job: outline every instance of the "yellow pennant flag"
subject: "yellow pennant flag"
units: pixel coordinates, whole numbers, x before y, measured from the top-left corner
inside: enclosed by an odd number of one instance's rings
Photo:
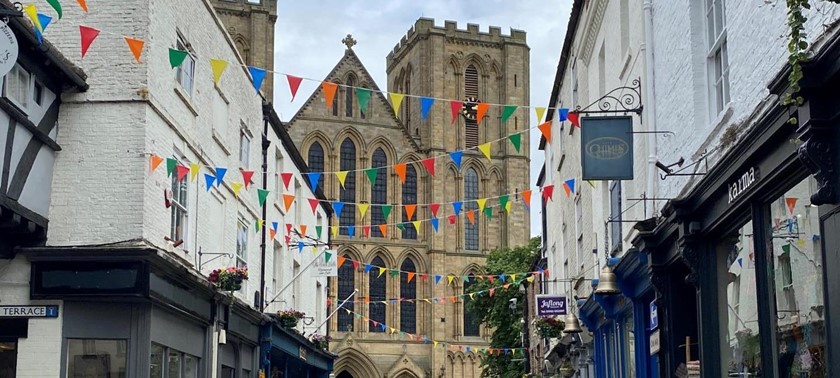
[[[238,182],[237,182],[230,183],[236,197],[238,197],[241,189],[243,186],[243,184]]]
[[[37,14],[37,7],[33,4],[29,4],[24,7],[24,11],[30,19],[38,31],[43,35],[43,28],[40,22],[40,20]]]
[[[540,124],[545,112],[546,108],[544,107],[535,107],[535,110],[537,118],[537,124]]]
[[[533,276],[529,276],[526,280],[530,283],[532,283],[534,281],[535,277]]]
[[[369,204],[363,203],[359,203],[358,206],[361,216],[362,217],[364,217],[369,207]]]
[[[510,201],[505,204],[505,209],[508,214],[510,213],[512,201]]]
[[[486,144],[479,145],[478,148],[483,154],[487,159],[491,159],[491,150],[490,152],[491,147],[491,143],[484,143]]]
[[[423,299],[423,301],[424,301],[431,304],[431,301],[430,300],[426,298],[427,299]]]
[[[399,117],[399,110],[402,102],[404,98],[404,94],[396,93],[389,93],[389,97],[396,116]]]
[[[487,199],[488,198],[481,198],[483,199],[479,199],[476,201],[478,205],[479,209],[480,212],[484,212],[484,209],[486,205]]]
[[[454,275],[449,275],[448,278],[448,284],[450,284],[451,285],[455,277]]]
[[[258,225],[258,231],[261,230],[262,230],[263,226],[265,221],[263,220],[259,220],[257,221]]]
[[[514,274],[510,275],[511,279],[511,282],[515,282],[516,280],[516,276],[517,275]]]
[[[336,172],[335,174],[337,177],[342,188],[343,190],[345,187],[345,182],[348,172],[346,171],[342,171],[340,172]]]
[[[391,332],[391,334],[394,334],[396,331],[396,329],[394,328],[390,328]]]
[[[377,277],[381,277],[384,273],[387,270],[383,267],[379,267],[379,273]]]
[[[227,61],[220,59],[210,59],[210,63],[212,70],[215,84],[218,85],[222,74],[227,67],[229,63]]]
[[[476,293],[470,293],[469,296],[471,300],[474,300],[474,294]]]
[[[416,231],[419,232],[420,232],[421,222],[420,220],[417,220],[412,222]]]
[[[337,237],[339,231],[339,227],[337,226],[331,226],[332,235],[334,238]]]
[[[190,180],[194,182],[195,181],[200,170],[200,165],[195,163],[191,163],[190,166]]]
[[[433,341],[434,345],[434,347],[437,347],[438,346],[438,342],[437,341]]]

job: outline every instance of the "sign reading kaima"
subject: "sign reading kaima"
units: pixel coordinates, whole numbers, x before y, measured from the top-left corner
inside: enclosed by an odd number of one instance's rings
[[[611,116],[609,117],[586,117],[581,119],[582,167],[584,180],[633,180],[633,143],[632,116]]]

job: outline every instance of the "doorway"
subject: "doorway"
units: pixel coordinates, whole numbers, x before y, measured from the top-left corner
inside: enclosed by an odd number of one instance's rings
[[[355,378],[349,372],[345,371],[341,373],[336,377],[339,378]]]
[[[17,347],[17,339],[0,339],[0,377],[9,378],[14,378],[16,375]]]

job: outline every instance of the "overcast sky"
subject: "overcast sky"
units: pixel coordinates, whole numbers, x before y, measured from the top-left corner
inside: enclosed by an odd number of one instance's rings
[[[459,29],[466,29],[466,23],[478,24],[484,33],[490,25],[501,27],[503,34],[510,34],[510,27],[527,31],[527,42],[530,47],[531,75],[531,106],[547,106],[567,24],[572,0],[551,0],[547,1],[529,0],[429,0],[421,1],[399,0],[343,0],[287,1],[279,0],[275,37],[275,70],[308,78],[323,79],[343,55],[345,47],[340,40],[349,33],[359,42],[354,49],[381,89],[386,89],[385,57],[419,17],[434,18],[437,26],[442,26],[444,20],[457,20]],[[278,77],[275,81],[275,103],[282,120],[289,120],[318,85],[313,82],[303,82],[294,102],[290,102],[291,97],[284,77]],[[531,134],[531,187],[533,188],[543,162],[543,154],[538,149],[539,132],[535,130]],[[535,195],[531,223],[531,235],[540,235],[540,208]],[[536,118],[532,111],[531,125],[536,125]]]

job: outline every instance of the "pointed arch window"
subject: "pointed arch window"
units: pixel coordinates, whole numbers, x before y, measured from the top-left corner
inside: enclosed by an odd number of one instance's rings
[[[478,197],[479,189],[479,181],[478,176],[474,168],[468,168],[464,178],[464,204],[466,211],[477,210],[478,208],[476,201]],[[479,227],[478,222],[481,218],[481,214],[475,214],[474,218],[475,222],[471,224],[468,219],[464,216],[465,232],[465,242],[464,249],[471,251],[475,251],[479,250]]]
[[[477,322],[478,317],[474,316],[467,306],[467,302],[465,299],[463,302],[463,322],[464,336],[480,336],[480,326]],[[475,281],[475,276],[472,272],[469,275],[469,281],[464,283],[463,288],[463,294],[468,295],[471,291],[471,287]]]
[[[360,105],[360,115],[361,119],[365,119],[367,114],[368,114],[370,106],[370,101],[368,101],[368,102],[364,108],[361,107],[361,103]],[[363,88],[368,89],[368,85],[366,84],[361,84],[362,89]],[[371,92],[371,96],[373,95]]]
[[[338,107],[339,103],[339,95],[334,95],[332,101],[332,114],[333,116],[337,116],[339,115],[339,111]],[[336,84],[341,85],[341,84],[336,82]]]
[[[347,226],[355,226],[355,220],[356,183],[355,179],[356,159],[356,145],[348,138],[342,142],[340,149],[340,171],[349,171],[346,177],[343,189],[340,189],[339,197],[341,202],[345,203],[339,219],[341,235],[348,235],[348,231]]]
[[[308,167],[310,172],[324,172],[324,151],[322,145],[316,141],[310,146],[308,154]],[[323,174],[319,179],[317,185],[323,189],[323,179],[324,181]],[[311,189],[315,191],[316,187]]]
[[[354,87],[356,84],[355,79],[352,75],[347,78],[347,83],[345,89],[345,115],[348,117],[353,117],[354,111],[353,112],[354,106],[353,108],[354,96],[354,92],[355,88]]]
[[[405,126],[410,128],[411,124],[411,101],[404,101],[403,106],[404,117],[403,119]],[[410,78],[412,73],[410,67],[405,78],[404,90],[403,93],[407,94],[411,94],[411,82]]]
[[[385,323],[385,315],[386,305],[380,302],[386,300],[386,273],[380,274],[378,267],[385,267],[384,261],[379,257],[375,257],[371,263],[374,267],[369,272],[369,319],[378,323],[375,326],[373,322],[369,322],[369,332],[384,332],[379,324]]]
[[[413,165],[409,164],[406,169],[406,178],[402,190],[402,204],[404,205],[417,203],[417,172]],[[417,239],[417,230],[411,226],[403,227],[402,234],[402,239]],[[402,222],[405,223],[410,221],[405,212],[401,211],[402,215]]]
[[[407,274],[401,273],[400,277],[400,327],[401,331],[409,333],[416,333],[416,303],[414,303],[417,293],[416,280],[416,276],[409,283]],[[401,265],[400,270],[404,272],[416,272],[416,267],[414,263],[411,259],[406,259]]]
[[[342,301],[351,295],[355,289],[355,270],[352,264],[348,261],[339,268],[337,281],[338,291],[338,295],[339,301]],[[352,313],[347,313],[346,311],[338,311],[337,329],[339,332],[352,331],[353,327],[353,318],[354,302],[352,297],[351,299],[345,303],[342,308],[349,310]],[[351,258],[346,255],[342,256],[348,259]]]
[[[478,72],[474,64],[471,64],[466,67],[464,78],[465,82],[464,85],[466,97],[479,98],[479,81]],[[478,130],[478,120],[465,119],[465,148],[475,148],[478,144],[479,131]]]
[[[371,202],[372,206],[371,219],[371,225],[376,226],[372,228],[371,232],[373,237],[383,237],[383,236],[378,226],[387,223],[379,206],[387,203],[387,193],[388,183],[386,166],[388,166],[387,156],[381,147],[375,150],[371,158],[373,168],[378,168],[377,178],[371,189]]]

